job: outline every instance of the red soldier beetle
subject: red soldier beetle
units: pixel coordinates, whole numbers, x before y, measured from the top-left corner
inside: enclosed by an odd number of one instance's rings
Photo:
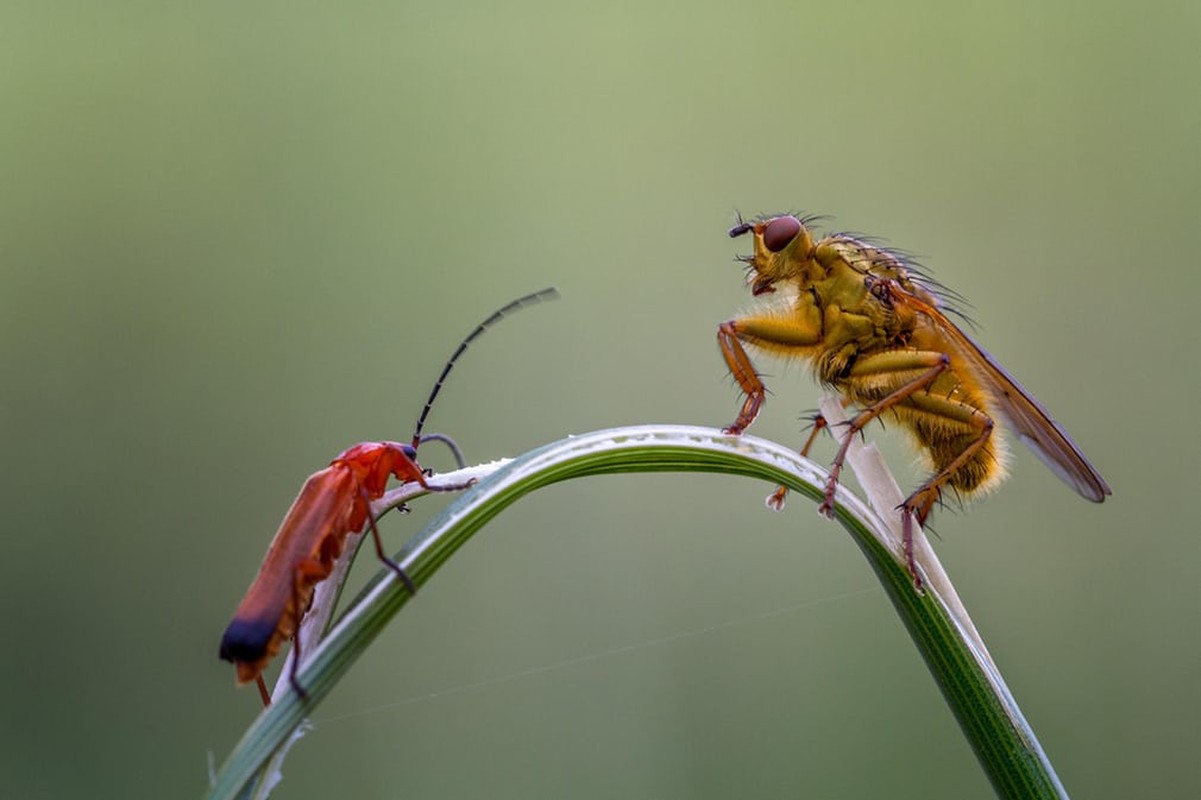
[[[434,402],[455,363],[477,337],[508,314],[527,306],[559,297],[553,287],[518,298],[499,309],[475,327],[457,347],[435,383],[420,414],[410,443],[386,441],[355,444],[334,458],[326,468],[309,477],[282,522],[253,581],[222,638],[219,657],[235,664],[239,686],[255,680],[266,705],[271,701],[261,673],[287,639],[292,638],[294,654],[289,678],[292,686],[302,698],[307,694],[297,679],[300,651],[299,623],[312,600],[315,586],[329,576],[348,536],[369,526],[377,556],[414,595],[417,587],[403,569],[386,554],[369,504],[383,495],[390,476],[405,482],[415,482],[428,491],[455,491],[467,488],[472,482],[447,486],[431,486],[416,459],[418,445],[433,438],[448,444],[461,468],[464,460],[456,444],[443,434],[422,435],[423,426]]]

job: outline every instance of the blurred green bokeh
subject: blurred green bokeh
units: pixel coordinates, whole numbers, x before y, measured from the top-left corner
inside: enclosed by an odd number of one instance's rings
[[[354,441],[405,437],[442,360],[474,322],[510,297],[554,283],[565,300],[521,315],[475,345],[449,383],[430,424],[455,436],[475,460],[515,453],[572,432],[643,421],[726,424],[738,406],[714,343],[715,325],[750,304],[726,229],[735,214],[804,209],[917,253],[934,274],[973,301],[979,339],[1057,414],[1116,492],[1102,507],[1083,503],[1024,451],[999,495],[937,519],[938,549],[1069,791],[1085,798],[1196,797],[1201,542],[1191,501],[1199,470],[1196,214],[1201,206],[1201,5],[1180,3],[1104,4],[675,3],[559,4],[12,4],[0,12],[0,281],[0,422],[4,442],[0,797],[195,797],[204,789],[207,753],[221,760],[258,705],[215,655],[219,636],[302,479]],[[855,546],[799,500],[782,516],[762,509],[767,486],[700,476],[638,476],[558,486],[510,511],[443,571],[315,717],[317,727],[293,752],[278,797],[987,797],[989,786]],[[763,361],[774,392],[755,433],[799,444],[799,412],[817,405],[805,368]],[[384,526],[396,546],[430,513],[428,507]],[[884,437],[902,468],[912,457],[896,437]],[[535,542],[549,555],[536,572],[525,555]]]

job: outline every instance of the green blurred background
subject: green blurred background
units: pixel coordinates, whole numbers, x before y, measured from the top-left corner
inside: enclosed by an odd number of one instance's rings
[[[456,341],[484,314],[515,295],[554,283],[565,299],[509,321],[471,349],[430,421],[483,461],[577,432],[638,422],[729,423],[739,400],[714,345],[715,326],[751,304],[726,231],[736,212],[813,211],[917,253],[938,277],[973,301],[979,339],[1058,416],[1115,488],[1105,506],[1084,503],[1023,450],[1003,492],[937,521],[939,551],[1068,789],[1078,798],[1198,797],[1201,552],[1195,521],[1198,470],[1197,216],[1201,201],[1201,4],[1187,3],[800,4],[800,3],[459,4],[8,3],[0,14],[0,341],[4,532],[0,677],[0,797],[197,797],[259,705],[216,657],[218,638],[301,481],[354,441],[405,437],[435,374]],[[512,508],[446,567],[313,717],[316,727],[294,750],[277,797],[975,797],[991,791],[913,647],[851,540],[797,499],[783,516],[763,510],[767,485],[713,476],[646,475],[558,485]],[[803,367],[762,362],[774,393],[754,433],[793,444],[818,395]],[[383,525],[394,549],[439,504]],[[907,486],[920,478],[898,436],[885,438]],[[446,468],[445,453],[429,448],[427,465]]]

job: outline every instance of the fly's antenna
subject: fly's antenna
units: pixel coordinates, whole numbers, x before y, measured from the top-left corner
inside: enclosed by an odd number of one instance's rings
[[[464,338],[445,365],[433,387],[417,422],[411,445],[416,449],[425,438],[434,438],[434,434],[423,438],[422,430],[427,417],[445,381],[458,359],[468,348],[470,344],[489,328],[507,316],[525,307],[556,299],[560,296],[556,288],[550,287],[516,299],[497,310],[480,323]]]

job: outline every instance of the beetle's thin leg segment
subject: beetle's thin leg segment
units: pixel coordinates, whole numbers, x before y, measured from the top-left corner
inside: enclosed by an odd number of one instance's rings
[[[271,697],[261,673],[255,677],[256,683],[265,708],[271,706]]]
[[[295,568],[293,582],[293,600],[295,607],[294,631],[292,635],[293,655],[289,672],[289,683],[303,701],[308,698],[307,692],[300,683],[298,679],[298,673],[301,657],[300,621],[306,609],[301,608],[303,594],[300,589],[304,568],[303,563]]]
[[[364,505],[368,524],[370,528],[377,556],[381,562],[391,570],[399,579],[413,597],[417,592],[417,587],[407,573],[394,561],[388,556],[384,549],[381,537],[379,533],[375,518],[371,511],[369,496],[365,489],[360,486],[360,498]],[[419,482],[425,487],[424,479],[420,477]]]

